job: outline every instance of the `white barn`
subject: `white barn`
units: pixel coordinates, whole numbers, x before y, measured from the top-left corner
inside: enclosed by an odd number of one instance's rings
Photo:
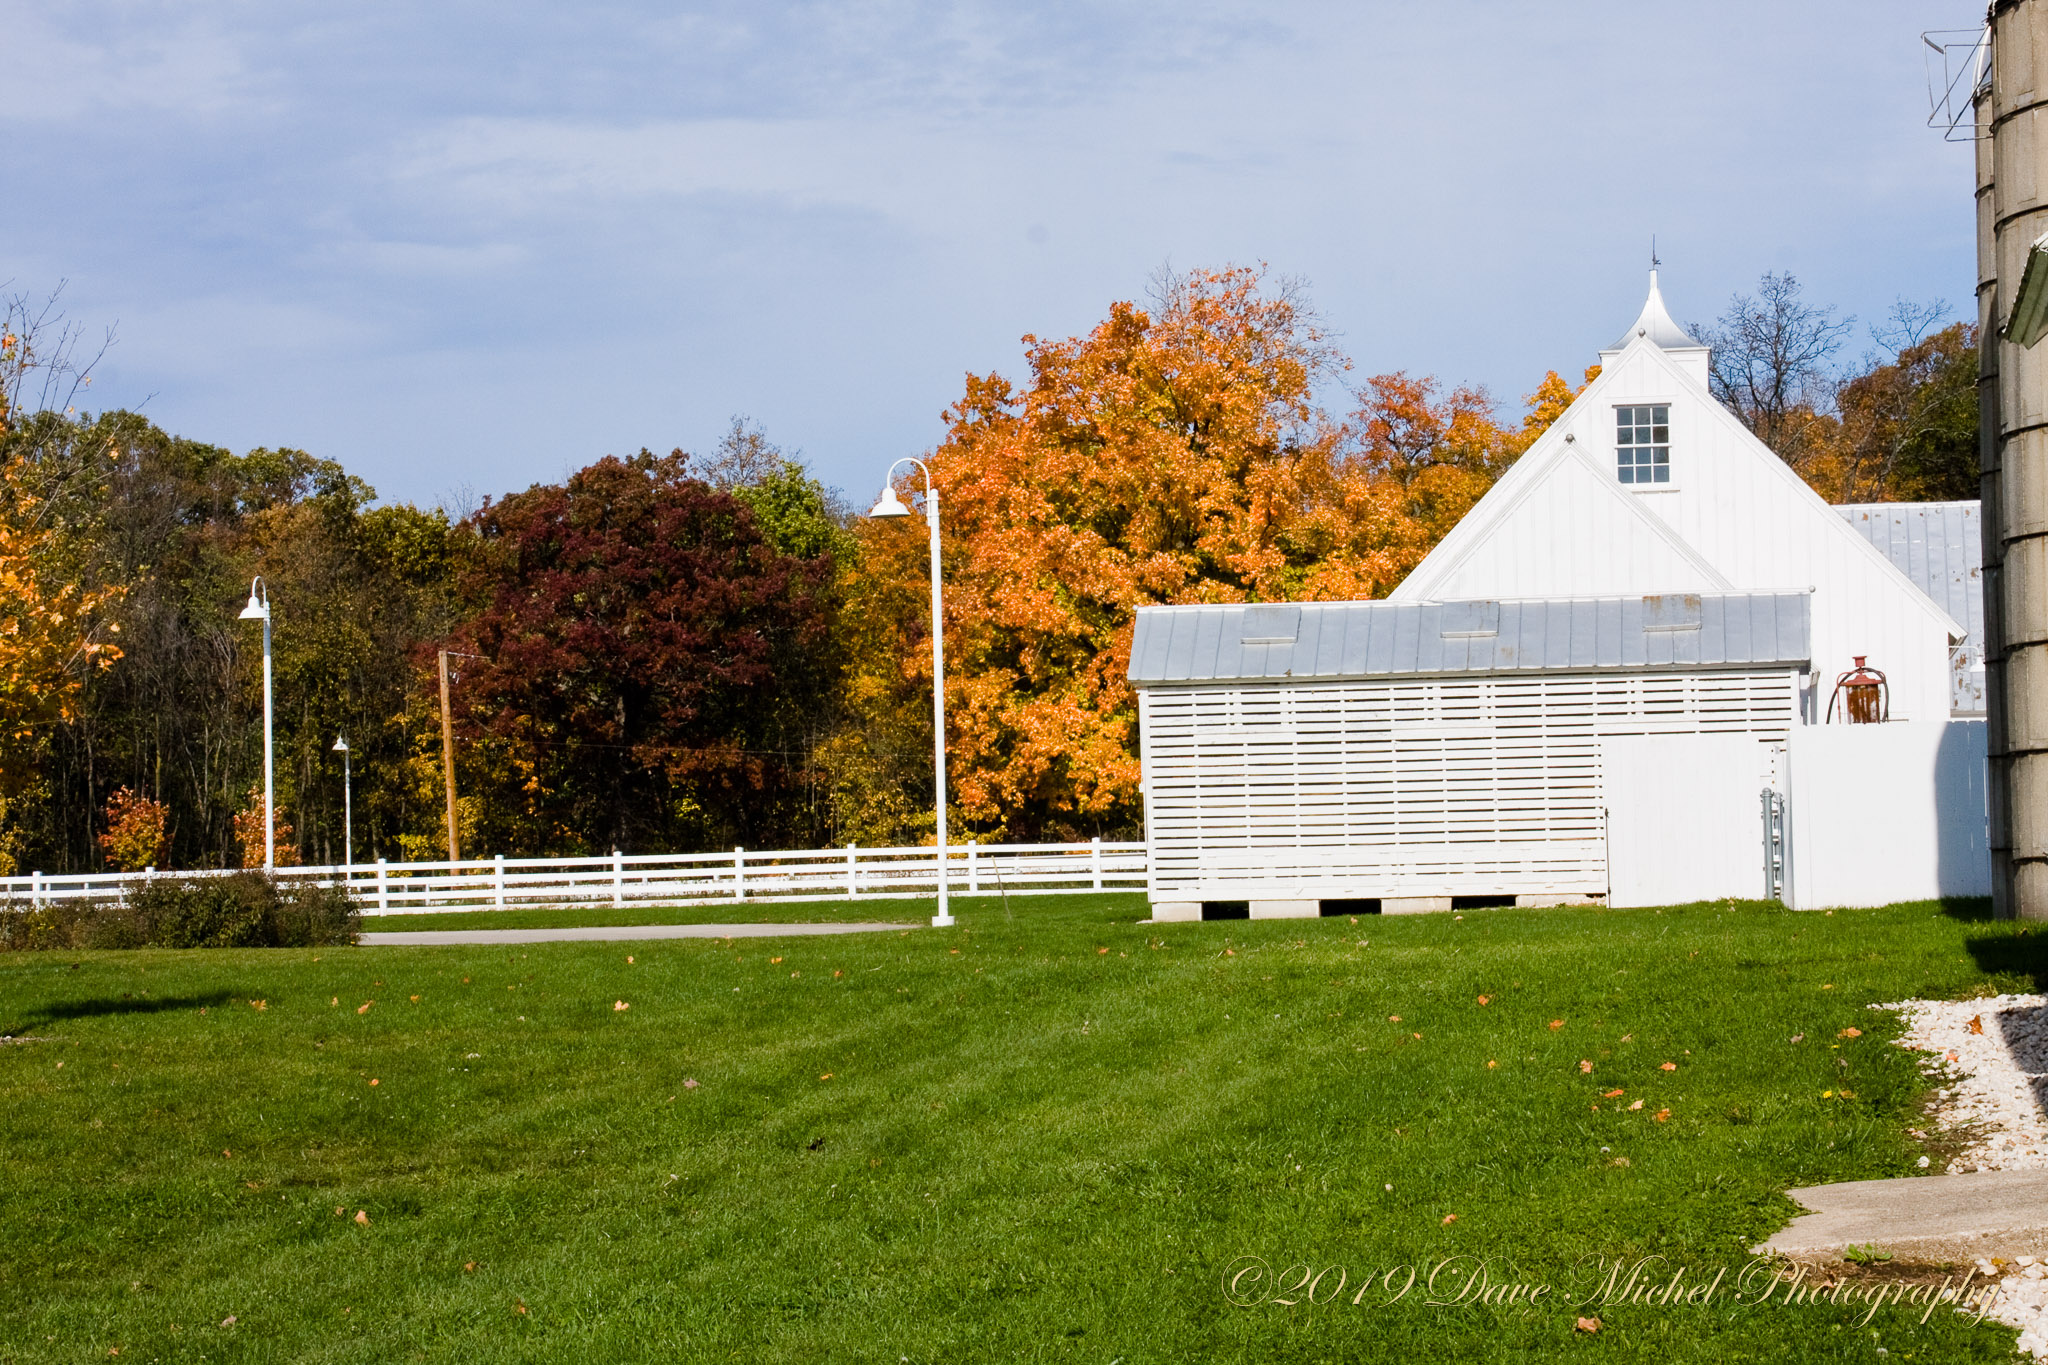
[[[1708,392],[1708,352],[1670,319],[1652,271],[1649,296],[1638,320],[1600,356],[1602,373],[1394,592],[1391,601],[1602,596],[1633,594],[1809,591],[1813,594],[1811,671],[1802,705],[1808,722],[1824,722],[1830,685],[1860,654],[1889,677],[1893,719],[1946,719],[1951,713],[1950,646],[1966,639],[1968,631]],[[1644,411],[1665,421],[1635,422]]]
[[[1796,727],[1808,657],[1809,595],[1788,593],[1407,604],[1385,602],[1144,608],[1138,615],[1130,676],[1139,693],[1154,918],[1169,919],[1448,909],[1464,903],[1552,904],[1604,897],[1609,885],[1602,746],[1625,736],[1731,735],[1758,756]]]
[[[1653,274],[1642,315],[1601,357],[1602,372],[1385,602],[1141,609],[1133,644],[1155,919],[1289,915],[1610,898],[1619,904],[1764,893],[1815,905],[1924,894],[1975,894],[1989,882],[1981,828],[1983,725],[1951,726],[1951,717],[1981,714],[1981,660],[1970,653],[1982,598],[1963,545],[1973,512],[1831,507],[1708,392],[1708,352],[1669,318]],[[1827,727],[1831,686],[1859,655],[1888,676],[1891,724],[1848,742]],[[1832,807],[1877,772],[1906,794],[1882,817],[1836,822]],[[1858,838],[1920,850],[1913,868],[1872,860]]]

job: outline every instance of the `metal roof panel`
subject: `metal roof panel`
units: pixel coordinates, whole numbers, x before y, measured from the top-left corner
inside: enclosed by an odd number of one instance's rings
[[[1689,601],[1616,597],[1441,604],[1380,601],[1299,604],[1299,622],[1292,641],[1245,644],[1248,605],[1144,607],[1138,610],[1129,678],[1139,685],[1242,679],[1327,678],[1503,672],[1705,668],[1753,665],[1805,666],[1809,662],[1810,600],[1806,593],[1688,595]],[[1274,633],[1276,614],[1267,606],[1251,627]],[[1493,635],[1473,628],[1494,623]]]

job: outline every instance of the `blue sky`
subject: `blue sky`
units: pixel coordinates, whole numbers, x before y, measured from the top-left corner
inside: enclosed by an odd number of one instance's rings
[[[1920,30],[1977,23],[1982,1],[1756,3],[1120,4],[361,4],[333,9],[252,3],[0,0],[8,85],[0,281],[37,293],[65,278],[71,316],[120,331],[94,400],[143,409],[172,431],[236,448],[289,444],[340,460],[388,498],[461,505],[639,447],[705,449],[738,413],[856,496],[873,490],[891,459],[930,448],[966,370],[1022,373],[1019,336],[1083,331],[1160,267],[1257,261],[1301,280],[1362,375],[1398,368],[1483,384],[1511,405],[1551,367],[1575,373],[1636,314],[1650,234],[1658,234],[1666,297],[1681,320],[1710,317],[1765,269],[1795,271],[1813,299],[1875,321],[1898,295],[1968,309],[1973,277],[1969,148],[1928,131]]]

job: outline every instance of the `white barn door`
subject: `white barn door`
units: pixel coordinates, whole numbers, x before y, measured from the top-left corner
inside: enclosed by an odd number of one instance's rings
[[[1605,740],[1602,746],[1606,798],[1610,904],[1619,907],[1648,907],[1726,898],[1757,899],[1765,894],[1761,792],[1767,784],[1769,753],[1754,737],[1736,734],[1630,736]]]

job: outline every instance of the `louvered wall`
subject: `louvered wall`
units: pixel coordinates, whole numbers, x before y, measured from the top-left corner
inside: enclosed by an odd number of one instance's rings
[[[1139,693],[1154,901],[1603,893],[1607,884],[1599,742],[1604,737],[1658,733],[1751,733],[1764,743],[1783,744],[1796,714],[1795,676],[1790,670],[1723,670],[1682,673],[1492,675],[1321,683],[1151,687]]]

